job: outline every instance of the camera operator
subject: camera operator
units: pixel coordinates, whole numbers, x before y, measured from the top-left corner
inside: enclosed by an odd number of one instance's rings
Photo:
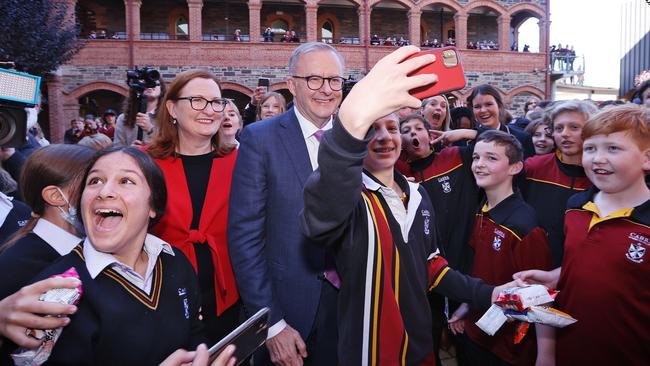
[[[140,101],[138,97],[139,91],[135,88],[131,87],[129,93],[129,97],[127,101],[125,111],[117,119],[114,141],[114,146],[145,145],[150,143],[157,129],[156,125],[155,116],[165,92],[165,86],[163,81],[159,79],[155,83],[155,87],[145,87],[140,98],[146,98],[146,113],[139,112],[140,106]],[[142,131],[142,137],[138,139],[138,128]]]
[[[42,146],[31,130],[38,124],[38,115],[40,112],[40,95],[39,97],[39,103],[34,107],[24,109],[27,115],[26,120],[26,128],[27,130],[25,143],[21,146],[16,148],[8,147],[4,147],[0,148],[0,159],[2,162],[4,169],[9,172],[12,178],[17,181],[19,180],[21,169],[26,159],[36,150]]]

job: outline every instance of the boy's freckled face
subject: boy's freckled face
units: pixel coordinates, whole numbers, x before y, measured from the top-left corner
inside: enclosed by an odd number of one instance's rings
[[[401,150],[401,137],[399,127],[399,123],[394,116],[386,116],[374,122],[373,127],[375,131],[375,135],[368,145],[368,154],[364,161],[364,167],[372,173],[379,172],[388,169],[392,169],[394,165],[399,157]]]
[[[402,143],[407,154],[407,158],[412,160],[422,158],[428,156],[431,152],[429,131],[428,131],[421,120],[415,118],[402,124],[400,128],[402,139]]]
[[[650,153],[648,149],[642,151],[632,137],[625,130],[607,135],[595,135],[585,140],[583,150],[582,163],[586,173],[591,182],[603,192],[611,194],[621,192],[644,179],[644,170],[650,170]]]
[[[517,164],[510,164],[506,152],[506,147],[490,142],[479,141],[475,146],[473,155],[471,168],[478,186],[487,190],[498,186],[512,176],[518,173]]]

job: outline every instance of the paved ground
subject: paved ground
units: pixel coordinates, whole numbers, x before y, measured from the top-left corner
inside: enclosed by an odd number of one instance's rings
[[[455,357],[455,350],[453,346],[451,346],[447,351],[443,349],[440,350],[440,356],[442,364],[442,366],[457,366],[457,363]]]

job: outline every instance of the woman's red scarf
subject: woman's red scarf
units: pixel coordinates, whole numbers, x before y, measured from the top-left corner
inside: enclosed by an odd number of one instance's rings
[[[229,256],[226,233],[229,200],[232,175],[237,154],[237,149],[229,154],[213,159],[207,190],[199,224],[198,230],[189,230],[193,217],[192,205],[182,160],[178,158],[155,159],[163,172],[167,187],[167,204],[166,211],[160,222],[153,229],[154,233],[162,239],[182,251],[197,271],[197,263],[194,243],[205,243],[209,246],[213,261],[216,291],[217,316],[238,301],[239,297]]]

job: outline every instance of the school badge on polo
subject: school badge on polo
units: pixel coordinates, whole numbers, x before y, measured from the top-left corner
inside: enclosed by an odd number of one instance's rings
[[[645,260],[643,258],[645,254],[646,250],[646,249],[642,244],[638,243],[631,243],[627,253],[625,254],[626,258],[633,262],[637,263],[641,263]]]
[[[498,236],[495,236],[493,240],[493,244],[492,245],[494,250],[499,251],[501,247],[502,241]]]
[[[421,212],[424,222],[423,224],[424,228],[424,233],[425,235],[429,235],[430,233],[430,213],[428,210],[424,209]]]
[[[451,186],[450,182],[450,178],[448,176],[444,176],[439,178],[438,177],[438,182],[441,183],[441,188],[442,188],[444,193],[450,193],[452,189]]]
[[[495,236],[494,237],[492,246],[495,251],[499,251],[502,245],[502,241],[505,237],[505,233],[497,228],[495,228],[494,232]]]

